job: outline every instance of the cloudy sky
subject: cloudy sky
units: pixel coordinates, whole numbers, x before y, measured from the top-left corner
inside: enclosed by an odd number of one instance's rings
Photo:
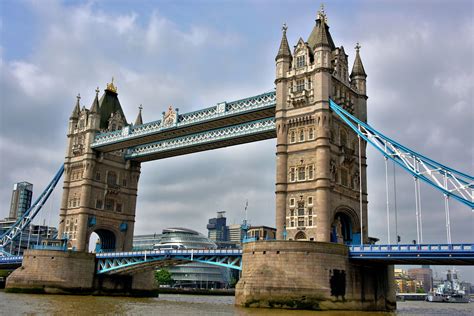
[[[80,1],[24,1],[2,0],[0,4],[0,202],[0,217],[7,217],[13,182],[28,181],[34,184],[36,195],[42,191],[64,159],[67,123],[78,93],[82,95],[81,104],[90,107],[97,86],[103,89],[113,76],[118,87],[119,97],[128,121],[133,121],[142,103],[144,121],[157,120],[170,103],[182,113],[268,91],[274,88],[275,57],[281,36],[281,24],[287,22],[289,45],[295,45],[300,36],[306,40],[312,29],[320,3],[316,1]],[[361,55],[368,77],[368,114],[370,124],[405,145],[453,168],[472,174],[474,169],[474,94],[474,10],[472,1],[342,1],[326,1],[326,10],[333,38],[337,46],[344,46],[352,66],[355,42],[362,43]],[[218,211],[225,210],[230,224],[242,221],[245,201],[249,201],[248,216],[252,224],[274,226],[275,139],[266,141],[142,164],[135,232],[139,234],[159,232],[165,227],[184,226],[205,233],[206,221]],[[369,153],[369,234],[387,241],[384,160],[372,149]],[[446,242],[443,199],[433,188],[421,185],[424,242]],[[413,180],[399,169],[396,173],[397,185],[398,233],[406,243],[416,238]],[[450,203],[453,242],[474,242],[474,216],[471,210],[454,201]],[[56,190],[51,202],[47,203],[40,220],[57,225],[60,190]],[[392,242],[395,237],[392,186],[390,192]],[[474,282],[474,270],[463,269],[466,278]]]

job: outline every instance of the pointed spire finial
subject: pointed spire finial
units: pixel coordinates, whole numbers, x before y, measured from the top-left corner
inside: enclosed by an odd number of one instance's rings
[[[358,43],[360,42],[357,42],[355,48],[357,53],[359,53],[359,51],[361,47],[362,46]]]
[[[80,94],[79,92],[77,96],[76,99],[77,97],[77,102],[79,102],[81,98]]]
[[[288,28],[287,24],[285,22],[282,27],[283,34],[284,32],[285,34]]]
[[[320,20],[327,24],[327,18],[324,8],[324,3],[321,3],[320,9],[317,14],[317,20]]]
[[[100,91],[98,85],[95,91],[96,93],[96,95],[97,97]]]
[[[139,112],[135,121],[134,125],[142,125],[143,123],[142,115],[142,111],[143,107],[141,103],[139,107],[138,106]]]
[[[140,112],[141,112],[143,108],[142,104],[141,103],[139,107],[138,107]]]
[[[107,86],[106,90],[108,90],[112,92],[117,93],[117,88],[114,84],[114,77],[112,77],[111,83],[107,84]]]

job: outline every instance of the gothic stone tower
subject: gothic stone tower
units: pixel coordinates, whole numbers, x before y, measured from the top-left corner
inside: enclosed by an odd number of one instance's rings
[[[112,81],[107,87],[99,101],[98,90],[90,110],[80,106],[80,95],[69,120],[67,147],[65,161],[65,173],[60,214],[59,236],[68,238],[68,247],[80,251],[89,251],[89,236],[94,232],[98,234],[101,248],[105,250],[127,251],[132,249],[132,244],[138,180],[140,173],[140,163],[125,160],[122,151],[106,153],[99,153],[90,148],[96,134],[100,132],[120,130],[128,124],[118,99],[117,90]]]
[[[276,220],[278,239],[349,243],[360,243],[361,215],[359,201],[360,179],[362,179],[363,205],[362,209],[363,237],[367,242],[367,201],[365,143],[361,142],[362,176],[359,175],[358,136],[344,124],[329,108],[330,98],[363,121],[367,120],[366,101],[366,75],[359,54],[359,44],[356,48],[356,56],[351,75],[349,76],[348,56],[342,47],[336,47],[331,36],[325,12],[321,9],[307,42],[300,38],[292,54],[289,48],[286,33],[287,27],[283,26],[283,34],[276,60],[276,90],[277,96],[276,115],[277,133],[276,210]]]

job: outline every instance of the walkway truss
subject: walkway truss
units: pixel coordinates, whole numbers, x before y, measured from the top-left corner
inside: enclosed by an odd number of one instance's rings
[[[46,202],[56,186],[60,179],[64,171],[64,165],[62,165],[46,188],[37,199],[29,209],[24,213],[22,217],[18,219],[12,227],[6,232],[0,236],[0,257],[6,256],[10,256],[10,253],[7,252],[7,246],[16,238],[20,235],[23,230],[29,226],[31,222],[41,209]]]
[[[451,197],[466,205],[474,210],[474,177],[445,166],[406,147],[394,141],[355,117],[331,100],[330,101],[330,106],[333,111],[362,138],[373,146],[388,159],[392,160],[416,178],[420,179],[443,193],[447,199]]]
[[[189,263],[190,262],[199,262],[217,266],[239,270],[242,270],[241,261],[242,251],[236,249],[222,250],[208,250],[191,249],[187,250],[167,250],[145,251],[129,252],[107,253],[99,253],[96,255],[97,265],[96,273],[101,274],[128,274],[136,270],[151,269],[162,266],[166,266]]]

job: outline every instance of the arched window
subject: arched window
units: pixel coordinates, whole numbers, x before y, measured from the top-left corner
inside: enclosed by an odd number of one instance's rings
[[[290,143],[294,143],[296,140],[296,134],[294,130],[293,129],[290,133]]]
[[[300,231],[296,234],[295,239],[296,240],[305,240],[306,238],[306,236],[304,232]]]
[[[302,141],[300,142],[304,141],[304,131],[302,128],[299,132],[299,141]]]

